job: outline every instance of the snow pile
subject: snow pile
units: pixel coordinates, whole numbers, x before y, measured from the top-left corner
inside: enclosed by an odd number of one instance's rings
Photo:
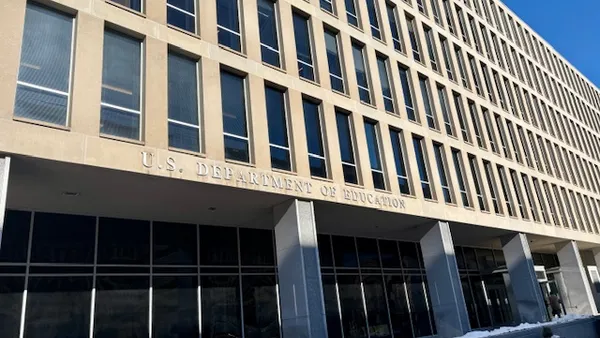
[[[556,317],[550,322],[540,323],[539,322],[534,324],[530,323],[524,323],[517,326],[511,327],[502,327],[489,331],[474,331],[470,332],[463,336],[455,338],[480,338],[494,336],[512,332],[530,329],[545,326],[550,326],[588,318],[592,316],[584,315],[569,314],[560,318]]]

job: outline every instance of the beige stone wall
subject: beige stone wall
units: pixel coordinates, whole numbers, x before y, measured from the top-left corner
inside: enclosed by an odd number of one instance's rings
[[[423,25],[430,27],[435,39],[440,69],[444,69],[439,33],[460,48],[467,63],[467,53],[528,91],[537,91],[490,61],[435,22],[400,0],[394,2],[398,8],[406,55],[394,50],[384,1],[378,1],[383,41],[371,38],[366,2],[358,0],[361,30],[347,25],[343,0],[333,0],[338,17],[319,9],[319,0],[278,0],[277,7],[283,68],[275,69],[261,62],[256,2],[252,0],[241,0],[243,53],[235,53],[217,45],[216,6],[214,1],[199,0],[199,36],[166,25],[166,0],[146,0],[144,13],[135,13],[105,0],[47,0],[43,2],[75,16],[75,42],[69,122],[65,128],[14,119],[13,114],[26,0],[3,0],[0,5],[0,107],[0,151],[8,153],[154,175],[282,193],[294,196],[338,202],[410,214],[584,241],[600,243],[600,236],[591,226],[589,231],[571,230],[571,225],[555,225],[552,219],[545,225],[540,213],[541,222],[508,216],[496,165],[502,165],[507,171],[512,206],[517,209],[516,195],[508,173],[508,168],[527,175],[534,195],[532,177],[590,197],[597,206],[590,209],[582,206],[580,210],[588,213],[590,223],[600,226],[598,183],[598,166],[585,174],[596,192],[520,163],[503,155],[494,115],[538,134],[597,166],[600,162],[586,153],[527,123],[488,101],[483,78],[481,84],[484,95],[480,96],[432,70],[427,52]],[[103,32],[107,25],[144,40],[142,136],[140,141],[117,140],[99,134]],[[202,153],[194,154],[168,149],[167,55],[170,48],[180,50],[200,59]],[[219,67],[232,68],[247,76],[247,96],[252,164],[225,163]],[[272,173],[268,148],[268,136],[263,85],[265,81],[287,89],[288,120],[292,150],[293,173]],[[326,180],[310,178],[302,105],[303,95],[321,101],[323,130],[329,176]],[[259,185],[255,186],[197,174],[198,161],[215,166],[231,168],[237,172],[250,172],[312,182],[314,194]],[[335,120],[335,106],[351,113],[360,186],[350,186],[344,183]],[[292,8],[309,15],[317,83],[299,79],[292,21]],[[444,144],[446,168],[454,201],[460,201],[458,182],[451,155],[451,148],[460,150],[471,208],[444,203],[432,141]],[[331,91],[323,33],[324,25],[339,30],[341,50],[347,95]],[[363,124],[364,117],[377,122],[387,191],[374,192]],[[460,137],[457,112],[453,103],[452,92],[460,94],[470,138],[475,145],[446,134],[436,88],[438,84],[446,88],[451,117],[456,133]],[[478,113],[484,106],[490,115],[500,154],[476,146],[473,122],[468,116],[469,101],[476,102]],[[403,131],[404,146],[413,196],[400,196],[391,142],[388,133],[390,126]],[[359,102],[351,46],[352,39],[365,44],[373,106]],[[423,137],[435,200],[424,200],[413,150],[411,134]],[[377,53],[389,57],[389,75],[398,116],[385,112],[376,60]],[[397,63],[410,68],[414,98],[421,121],[415,124],[406,117]],[[380,196],[392,196],[403,201],[405,208],[385,207],[344,198],[344,189]],[[428,78],[435,117],[440,130],[427,128],[424,104],[419,88],[418,73]],[[404,13],[413,17],[419,34],[423,63],[415,62],[412,58]],[[481,160],[491,161],[495,180],[495,189],[504,215],[493,214],[491,195]],[[476,157],[479,170],[478,175],[488,211],[480,210],[468,160],[468,153]],[[177,171],[143,167],[142,152],[152,153],[157,163],[165,163],[171,157],[177,164]],[[471,9],[462,9],[497,36],[503,35]],[[514,149],[505,129],[510,154],[538,144],[522,144],[517,134],[515,141],[519,149]],[[543,197],[542,204],[534,196],[533,201],[537,210],[550,210],[549,200]],[[565,111],[539,93],[535,93],[545,104],[557,111]],[[582,128],[598,136],[594,128],[570,116]],[[321,187],[338,191],[336,197],[321,193]],[[487,138],[484,119],[479,115],[482,137]],[[455,27],[460,27],[454,11]],[[519,178],[518,184],[523,191],[523,182]],[[492,80],[492,90],[499,96]],[[441,18],[445,21],[440,0]],[[462,2],[449,0],[454,5]]]

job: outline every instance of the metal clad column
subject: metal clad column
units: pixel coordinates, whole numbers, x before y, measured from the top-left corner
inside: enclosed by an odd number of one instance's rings
[[[4,225],[5,214],[7,194],[8,180],[9,176],[10,164],[10,157],[7,157],[0,159],[0,249],[2,244],[2,237]]]
[[[526,234],[520,233],[510,237],[504,238],[502,242],[504,255],[509,273],[512,288],[516,302],[516,306],[519,317],[514,319],[522,323],[530,323],[545,322],[547,319],[545,303],[538,283],[530,250]]]
[[[316,338],[326,338],[327,334],[324,302],[317,242],[317,236],[312,202],[293,200],[274,207],[275,234],[278,268],[282,329],[283,337]]]
[[[564,279],[566,289],[566,293],[571,303],[571,307],[567,309],[567,313],[582,314],[590,314],[594,315],[598,314],[595,304],[594,299],[585,270],[582,263],[577,243],[574,241],[570,241],[556,244],[557,253],[559,260],[561,273]]]
[[[437,222],[420,240],[430,293],[431,303],[433,310],[439,338],[460,336],[470,331],[470,327],[467,309],[463,294],[462,287],[455,256],[453,241],[448,223],[444,222]]]

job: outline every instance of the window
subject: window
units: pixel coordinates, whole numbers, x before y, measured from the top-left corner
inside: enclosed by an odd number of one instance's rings
[[[190,32],[192,33],[196,33],[196,0],[167,0],[167,23]]]
[[[171,147],[196,152],[200,152],[200,138],[198,94],[199,90],[197,82],[198,78],[198,62],[187,57],[171,52],[168,56],[168,115],[169,147]]]
[[[391,4],[386,2],[387,11],[389,23],[391,30],[393,43],[396,50],[400,52],[404,52],[404,44],[402,38],[402,34],[400,22],[397,16],[397,12],[396,7]]]
[[[477,32],[476,25],[473,18],[469,16],[468,19],[475,46],[475,48],[481,55],[482,53],[481,43],[479,37],[479,36]]]
[[[440,15],[440,12],[438,0],[431,0],[432,13],[433,13],[434,20],[438,25],[443,26]]]
[[[492,70],[494,82],[498,93],[500,105],[503,110],[507,111],[506,100],[503,89],[502,88],[502,84],[500,81],[498,73]]]
[[[278,27],[276,11],[276,2],[272,0],[258,0],[258,16],[262,61],[279,68],[281,66],[278,36]]]
[[[500,143],[503,150],[503,153],[506,158],[512,159],[512,157],[507,144],[506,137],[501,118],[499,115],[495,114],[495,120],[497,129],[498,127],[498,132],[500,139]]]
[[[443,87],[439,86],[437,87],[438,93],[438,97],[441,109],[444,122],[445,130],[448,135],[454,136],[454,128],[450,114],[450,109],[447,98],[446,89]]]
[[[488,95],[489,100],[494,104],[496,104],[497,103],[495,93],[494,95],[493,89],[491,85],[490,75],[487,66],[483,63],[481,63],[482,72],[483,72],[484,81]]]
[[[486,147],[483,141],[483,139],[481,135],[481,128],[479,119],[478,114],[475,103],[473,101],[469,101],[469,111],[477,143],[480,148],[482,148],[486,149]]]
[[[426,161],[423,139],[415,136],[413,136],[413,145],[420,177],[422,191],[425,199],[433,199],[432,188],[429,179],[428,170],[428,166],[426,165]]]
[[[73,51],[73,18],[27,1],[25,19],[14,111],[14,116],[64,126],[68,124],[68,108],[70,104],[72,49]]]
[[[360,100],[365,103],[371,104],[371,95],[369,87],[369,80],[364,55],[364,46],[359,45],[355,42],[352,43],[353,56],[357,81]]]
[[[325,29],[324,33],[325,35],[325,40],[330,76],[330,80],[332,89],[342,93],[346,92],[345,91],[344,79],[341,65],[341,61],[339,53],[339,47],[338,34],[331,31],[332,30]]]
[[[516,159],[518,163],[523,163],[522,160],[518,146],[518,142],[516,136],[512,122],[506,120],[506,124],[508,131],[508,135],[511,142],[513,153],[514,159]]]
[[[479,175],[479,170],[477,162],[475,156],[469,154],[468,156],[471,173],[473,178],[474,186],[480,210],[487,211],[487,207],[483,191],[483,189]]]
[[[411,46],[413,53],[413,57],[415,61],[420,62],[421,62],[421,52],[419,39],[417,29],[414,22],[414,18],[411,18],[407,17],[406,20],[407,20],[407,24]]]
[[[530,208],[534,221],[539,222],[539,218],[537,208],[533,199],[533,195],[530,184],[529,183],[528,177],[524,174],[521,175],[521,176],[528,201]]]
[[[494,53],[492,49],[488,38],[487,31],[484,25],[482,24],[481,23],[480,28],[482,38],[486,52],[487,57],[493,62],[495,62],[494,55]],[[497,57],[501,58],[501,55]]]
[[[490,146],[493,152],[498,153],[498,149],[496,145],[496,140],[494,131],[492,123],[488,112],[486,109],[482,109],[483,116],[489,141]]]
[[[309,19],[297,13],[293,13],[293,21],[295,41],[297,52],[298,68],[299,76],[311,81],[315,81],[315,72],[313,62],[311,43],[311,37],[309,29]]]
[[[416,0],[418,9],[419,11],[420,12],[426,15],[427,15],[427,9],[424,2],[426,0]]]
[[[445,162],[444,150],[442,145],[434,142],[433,145],[438,171],[440,179],[440,182],[444,197],[444,201],[447,203],[453,203],[452,198],[452,194],[450,190],[449,183],[447,177],[447,172]]]
[[[417,113],[415,109],[414,102],[412,96],[412,88],[410,75],[409,70],[399,65],[399,70],[401,83],[404,99],[405,106],[407,114],[408,119],[413,121],[417,121]]]
[[[432,69],[437,72],[439,72],[437,57],[437,52],[434,37],[431,29],[427,27],[424,26],[424,30],[425,34],[427,49],[428,47],[428,52]]]
[[[514,217],[516,217],[515,211],[514,211],[513,207],[511,194],[509,188],[507,177],[503,167],[499,165],[498,164],[497,169],[500,177],[500,181],[503,194],[505,202],[509,216]]]
[[[542,215],[544,222],[550,224],[550,221],[548,213],[545,207],[544,198],[542,194],[541,186],[540,186],[539,182],[536,178],[532,178],[533,184],[535,191]],[[552,217],[554,217],[552,212],[551,210]]]
[[[447,39],[443,37],[440,34],[440,39],[442,46],[442,51],[448,77],[451,81],[456,81],[454,74],[454,66]]]
[[[521,189],[519,183],[518,179],[517,174],[514,170],[510,170],[510,175],[514,190],[516,195],[517,201],[518,206],[520,214],[523,219],[528,220],[529,218],[527,213],[526,212],[523,202],[523,197]]]
[[[218,39],[218,43],[239,52],[242,50],[241,36],[238,0],[217,0],[217,17]]]
[[[437,125],[433,110],[430,89],[429,85],[429,81],[426,77],[419,76],[420,87],[423,101],[425,110],[426,117],[428,126],[433,129],[437,129]]]
[[[392,96],[392,90],[391,85],[389,80],[388,65],[388,59],[378,55],[377,58],[377,62],[382,91],[383,100],[384,102],[385,110],[392,113],[395,113],[394,100]]]
[[[448,27],[451,34],[456,35],[456,32],[454,24],[454,20],[450,2],[449,0],[442,0],[447,24],[448,24]]]
[[[463,86],[464,88],[471,89],[467,72],[463,57],[462,52],[459,48],[456,48],[455,51],[458,64],[459,68],[459,72]]]
[[[479,72],[475,61],[473,57],[469,55],[468,57],[471,70],[473,76],[473,80],[477,95],[483,96],[483,93],[480,86],[481,80]]]
[[[526,162],[528,166],[533,167],[533,162],[530,155],[529,150],[527,146],[527,141],[523,130],[522,127],[517,127],[517,131],[519,135],[520,141],[523,148],[523,154]]]
[[[493,205],[494,211],[497,214],[501,214],[501,212],[496,189],[496,185],[492,167],[490,162],[483,160],[483,162],[486,178],[491,196],[492,201]]]
[[[334,8],[332,0],[320,0],[320,5],[322,9],[333,14],[334,12]]]
[[[100,133],[129,139],[140,140],[141,111],[141,71],[142,45],[140,41],[111,30],[106,30],[104,34],[103,69],[101,110]]]
[[[288,136],[288,125],[287,120],[285,92],[265,85],[266,110],[267,116],[271,162],[272,168],[289,171],[292,170],[290,155],[290,148]]]
[[[351,124],[349,115],[340,111],[336,111],[336,117],[338,136],[339,141],[344,179],[346,183],[358,184],[357,170],[354,157],[354,145],[351,130]]]
[[[379,145],[377,127],[375,122],[365,120],[364,124],[371,168],[372,177],[374,186],[377,189],[384,190],[386,189],[381,157]]]
[[[465,182],[465,178],[463,174],[462,160],[460,151],[456,150],[457,149],[452,149],[452,156],[457,176],[459,191],[461,195],[462,202],[464,207],[471,207],[467,191],[467,187]]]
[[[379,22],[375,0],[366,0],[367,8],[369,17],[372,36],[377,39],[382,39],[381,30],[379,26]]]
[[[359,27],[359,23],[358,16],[355,3],[355,0],[345,0],[345,4],[347,16],[348,23],[356,27]]]
[[[249,143],[246,109],[246,89],[245,78],[226,71],[221,70],[220,78],[221,84],[221,91],[223,118],[225,153],[225,158],[243,162],[250,162]]]
[[[110,0],[121,5],[139,12],[142,12],[142,0]]]
[[[313,102],[303,98],[303,107],[306,132],[309,165],[310,167],[311,176],[327,178],[327,168],[323,140],[323,135],[321,121],[321,116],[319,104]]]
[[[471,44],[469,35],[465,25],[463,13],[460,7],[456,6],[456,11],[458,18],[459,25],[461,32],[461,34],[463,41],[469,45]]]
[[[453,93],[453,95],[455,107],[457,114],[462,135],[464,141],[471,144],[471,140],[467,128],[467,123],[464,117],[462,99],[459,94],[455,93]]]
[[[396,130],[390,129],[390,134],[391,140],[395,163],[397,177],[400,190],[401,194],[410,194],[410,188],[405,159],[404,155],[405,151],[402,133]]]

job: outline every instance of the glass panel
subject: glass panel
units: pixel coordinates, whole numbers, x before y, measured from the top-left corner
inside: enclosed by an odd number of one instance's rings
[[[378,240],[379,248],[381,260],[383,268],[400,268],[401,266],[399,253],[396,242],[388,240]]]
[[[357,13],[354,0],[344,0],[347,14],[347,19],[349,24],[354,26],[357,27],[359,26]]]
[[[117,136],[120,137],[132,139],[139,139],[140,135],[140,115],[135,113],[126,112],[122,110],[102,106],[101,111],[100,132],[104,134]]]
[[[341,154],[341,158],[343,162],[354,164],[353,144],[352,139],[350,133],[350,125],[349,116],[345,114],[337,112],[336,115],[338,134]]]
[[[137,11],[141,11],[141,4],[142,0],[110,0],[112,1]]]
[[[25,277],[21,276],[0,276],[0,304],[3,304],[0,308],[0,337],[19,337],[20,324]]]
[[[270,144],[285,147],[289,146],[287,131],[286,111],[285,102],[285,93],[276,89],[269,87],[265,87],[265,91],[266,105],[268,124],[269,140]]]
[[[198,106],[197,67],[196,61],[174,53],[169,53],[168,60],[168,93],[169,119],[172,119],[194,125],[199,125]]]
[[[378,138],[375,123],[365,122],[365,130],[370,161],[371,169],[381,171],[382,169],[378,143]]]
[[[2,242],[0,248],[0,262],[21,263],[26,263],[29,239],[31,213],[22,211],[7,210],[4,221],[4,226],[2,230]]]
[[[394,337],[399,338],[413,338],[411,323],[411,316],[409,307],[406,296],[404,278],[401,276],[386,276],[386,286],[388,297],[389,308]]]
[[[272,146],[270,147],[271,157],[271,163],[272,167],[278,169],[286,171],[291,171],[291,166],[290,153],[289,149],[283,149],[276,147]]]
[[[275,276],[243,276],[242,281],[243,286],[244,332],[246,338],[278,338],[280,335],[278,313],[278,303]]]
[[[273,231],[269,230],[240,228],[239,230],[241,257],[241,265],[260,266],[275,266]]]
[[[322,137],[320,118],[319,105],[303,99],[303,104],[304,118],[306,130],[307,138],[308,152],[313,155],[324,156],[323,142]]]
[[[223,132],[244,137],[248,136],[247,133],[245,96],[245,78],[223,71],[221,71],[221,89],[224,131]]]
[[[197,127],[192,127],[172,122],[168,122],[169,130],[169,146],[180,149],[188,150],[194,152],[200,152],[200,138],[199,133],[200,129]]]
[[[327,172],[326,163],[324,159],[315,157],[309,156],[309,163],[311,175],[312,176],[327,178]]]
[[[390,330],[389,317],[382,277],[380,276],[368,276],[363,279],[364,292],[369,329],[369,337],[388,338],[392,337]]]
[[[201,295],[202,303],[202,337],[214,338],[227,337],[241,337],[242,333],[241,322],[240,293],[239,276],[201,276],[202,291]]]
[[[404,99],[408,119],[416,121],[416,114],[413,102],[412,95],[412,88],[410,82],[410,76],[407,70],[403,68],[399,67],[399,70]]]
[[[392,93],[387,70],[387,60],[378,57],[377,62],[382,91],[384,102],[385,110],[391,112],[395,112],[394,106],[394,102],[392,97]]]
[[[477,313],[479,318],[479,322],[481,327],[487,327],[492,325],[490,314],[487,301],[482,282],[481,277],[476,276],[469,277],[471,281],[471,285],[474,297],[475,307],[476,305]]]
[[[420,268],[418,252],[416,247],[417,243],[407,242],[398,242],[400,253],[401,255],[403,268],[408,269],[418,269]]]
[[[336,284],[335,277],[331,275],[323,275],[322,278],[324,301],[326,316],[327,325],[328,337],[342,337],[342,332],[340,320],[340,315],[338,305]]]
[[[171,223],[153,222],[153,264],[158,265],[197,265],[197,225]]]
[[[14,112],[15,116],[55,124],[66,125],[67,121],[67,111],[68,99],[66,95],[51,93],[47,91],[33,88],[21,85],[17,85],[17,90],[16,94]]]
[[[374,38],[381,39],[381,31],[379,27],[379,25],[376,6],[374,0],[366,0],[369,17],[371,28],[372,35]]]
[[[353,237],[337,236],[332,236],[332,241],[334,254],[335,266],[338,267],[345,267],[352,268],[358,267],[357,255],[356,250],[355,241]]]
[[[429,312],[427,304],[427,295],[424,288],[422,276],[414,275],[406,277],[406,286],[410,299],[411,311],[411,315],[415,336],[416,337],[428,336],[433,334],[429,318]]]
[[[262,60],[276,67],[280,66],[278,37],[277,32],[277,26],[275,8],[275,2],[271,0],[258,0],[258,16],[260,40],[262,45]]]
[[[145,221],[131,220],[108,218],[100,218],[99,224],[98,247],[98,264],[135,264],[146,265],[150,264],[150,223]]]
[[[248,141],[242,139],[236,138],[229,136],[225,136],[224,140],[225,148],[225,157],[228,159],[243,162],[249,162],[249,148]]]
[[[353,57],[358,86],[359,88],[360,100],[366,103],[371,103],[369,85],[363,52],[363,47],[356,44],[352,44]]]
[[[390,130],[391,139],[394,156],[396,171],[398,178],[400,188],[400,192],[404,194],[410,194],[410,188],[408,182],[403,154],[402,143],[402,137],[401,133],[393,130]]]
[[[378,253],[377,240],[373,239],[363,238],[357,238],[356,240],[358,249],[358,253],[360,265],[361,268],[376,268],[380,267],[379,255]]]
[[[359,276],[338,275],[338,286],[341,309],[343,330],[345,338],[363,338],[368,336],[361,287],[361,282]]]
[[[43,213],[35,213],[32,241],[31,263],[64,263],[93,264],[94,260],[94,255],[96,223],[95,217],[79,216]]]
[[[344,175],[344,179],[346,183],[357,184],[358,184],[358,180],[356,168],[355,166],[346,164],[342,164],[343,173]]]
[[[99,276],[97,279],[96,290],[97,288],[94,331],[94,337],[99,338],[137,338],[148,337],[149,305],[149,278],[144,276]]]
[[[29,279],[25,328],[25,337],[57,337],[87,337],[89,332],[92,281],[91,277],[33,277]]]
[[[238,8],[238,0],[217,0],[217,14],[218,36],[218,43],[237,51],[241,51],[241,43],[240,26]]]
[[[329,235],[321,235],[317,235],[320,265],[323,267],[333,267],[333,258],[331,250],[331,244]]]
[[[238,265],[238,254],[237,229],[229,227],[200,226],[200,257],[201,265]]]
[[[337,34],[332,32],[328,30],[325,30],[325,41],[328,60],[328,64],[329,68],[332,89],[336,90],[340,92],[344,92],[344,85],[343,76],[339,54],[337,38]]]
[[[297,54],[299,74],[302,77],[312,81],[315,80],[314,69],[312,58],[311,44],[309,28],[309,19],[306,18],[298,14],[294,13],[293,18],[294,32]]]
[[[18,80],[32,84],[67,93],[69,89],[73,18],[42,6],[27,2],[24,29]],[[36,104],[43,105],[42,101]]]
[[[198,281],[196,276],[161,276],[153,278],[153,337],[172,337],[187,338],[198,337],[199,333],[198,316]]]
[[[106,30],[104,34],[103,65],[102,94],[102,102],[133,110],[140,111],[141,54],[141,42],[123,34],[114,31]]]
[[[196,18],[188,13],[185,13],[180,10],[171,7],[167,7],[167,20],[168,24],[170,24],[192,33],[196,33]],[[191,12],[193,14],[193,7]],[[173,2],[172,0],[168,2]]]

